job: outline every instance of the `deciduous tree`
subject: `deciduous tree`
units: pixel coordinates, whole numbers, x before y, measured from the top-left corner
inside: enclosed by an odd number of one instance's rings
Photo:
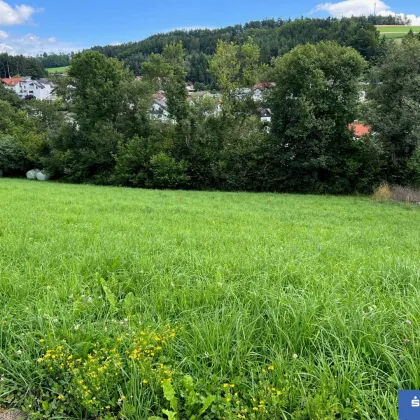
[[[315,45],[303,45],[296,48],[276,62],[274,75],[277,86],[271,99],[271,106],[273,113],[273,172],[272,177],[276,188],[297,191],[342,192],[352,188],[352,181],[346,172],[346,161],[352,147],[352,135],[347,126],[354,120],[358,98],[358,81],[365,67],[365,61],[354,48],[343,47],[334,42],[322,42]]]

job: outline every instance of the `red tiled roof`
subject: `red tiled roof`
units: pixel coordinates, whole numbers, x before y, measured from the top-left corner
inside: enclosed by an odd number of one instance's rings
[[[1,79],[2,83],[3,83],[8,86],[12,87],[16,86],[19,82],[23,82],[26,80],[23,78],[3,78],[5,79]]]
[[[353,130],[356,137],[360,137],[367,134],[371,133],[372,129],[372,127],[368,125],[358,123],[354,123],[349,125],[349,128],[352,132]]]
[[[254,90],[257,89],[271,88],[276,86],[276,83],[274,82],[260,82],[254,85]]]

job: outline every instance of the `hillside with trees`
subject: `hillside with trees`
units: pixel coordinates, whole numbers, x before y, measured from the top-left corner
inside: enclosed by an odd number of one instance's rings
[[[254,21],[241,25],[236,25],[214,30],[202,29],[186,31],[180,30],[167,33],[154,35],[142,41],[110,46],[97,46],[92,49],[98,51],[110,58],[115,58],[124,62],[135,75],[140,75],[142,65],[152,53],[161,54],[167,44],[181,42],[186,52],[187,80],[207,85],[214,85],[214,81],[207,71],[209,61],[216,51],[218,40],[244,45],[251,36],[260,49],[262,62],[267,64],[275,57],[282,56],[298,45],[309,43],[313,44],[323,41],[336,41],[339,45],[354,47],[366,60],[371,60],[376,57],[380,48],[380,39],[372,18],[358,17],[360,18],[326,19],[309,19],[305,18],[294,20],[271,19],[260,21]]]
[[[375,59],[381,52],[380,34],[374,25],[406,25],[408,21],[398,16],[369,16],[365,17],[314,19],[302,18],[297,20],[269,19],[240,24],[218,29],[177,30],[167,33],[160,33],[137,42],[131,42],[118,45],[96,46],[91,49],[111,58],[116,58],[121,61],[136,75],[141,75],[143,63],[154,53],[161,54],[166,45],[181,42],[186,52],[187,79],[204,87],[215,88],[214,80],[207,70],[210,59],[215,53],[218,41],[222,40],[243,45],[251,36],[260,48],[262,62],[268,64],[273,58],[284,55],[296,46],[307,43],[313,44],[323,41],[337,41],[340,45],[353,47],[368,61]],[[5,54],[0,54],[0,77],[20,75],[36,77],[44,76],[43,69],[63,67],[69,66],[74,53],[66,54],[50,54],[44,53],[35,59],[22,56],[11,57]]]

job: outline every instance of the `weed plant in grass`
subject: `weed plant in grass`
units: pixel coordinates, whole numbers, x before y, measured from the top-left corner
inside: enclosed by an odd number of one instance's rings
[[[367,198],[209,192],[159,191],[69,185],[0,179],[0,406],[23,408],[32,418],[175,419],[397,419],[397,390],[420,388],[419,306],[420,208],[413,206],[373,201]]]

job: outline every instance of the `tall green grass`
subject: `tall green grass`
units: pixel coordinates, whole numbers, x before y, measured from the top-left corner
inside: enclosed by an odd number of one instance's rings
[[[54,399],[54,376],[40,370],[39,358],[63,341],[82,358],[95,343],[106,343],[127,332],[145,328],[160,330],[170,324],[177,329],[176,337],[167,343],[164,360],[175,370],[191,376],[202,394],[216,395],[225,383],[236,383],[244,395],[258,395],[260,372],[283,396],[272,417],[251,409],[246,418],[325,419],[389,419],[397,417],[397,390],[420,388],[420,349],[418,340],[420,317],[420,207],[374,202],[367,198],[206,192],[157,191],[70,185],[1,179],[0,192],[0,405],[23,407],[28,412],[40,411],[39,401]],[[132,370],[115,385],[131,401],[122,418],[139,419],[161,414],[159,385],[146,387]],[[63,400],[61,418],[90,418],[86,410],[68,412]],[[206,412],[208,420],[216,408],[227,413],[225,418],[236,418],[220,401]]]
[[[65,67],[48,68],[46,69],[48,73],[52,74],[59,73],[64,73],[69,71],[70,67],[71,66],[63,66]]]
[[[378,26],[377,28],[379,31],[381,36],[385,36],[388,39],[398,39],[406,37],[410,30],[410,29],[416,34],[420,32],[420,26],[406,26],[396,25],[394,26]]]

